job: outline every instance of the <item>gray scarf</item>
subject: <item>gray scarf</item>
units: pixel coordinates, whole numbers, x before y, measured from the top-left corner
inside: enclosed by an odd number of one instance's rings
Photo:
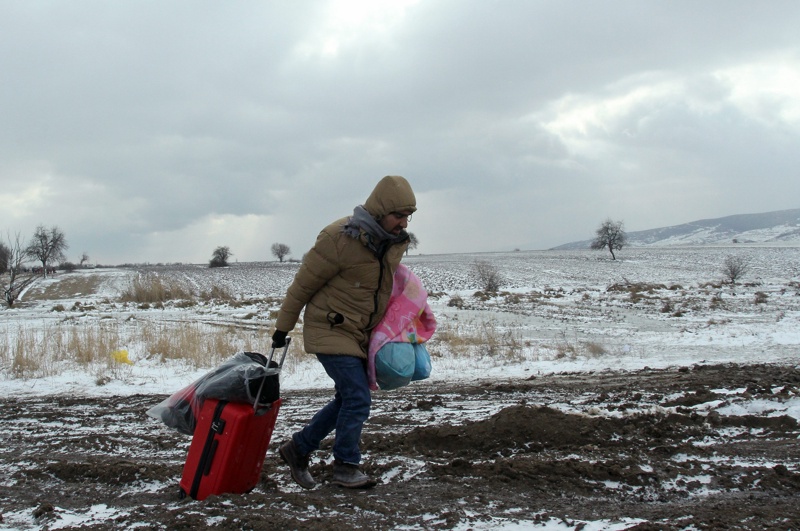
[[[385,231],[377,220],[375,220],[363,206],[360,205],[355,208],[352,216],[347,221],[342,229],[345,234],[354,238],[358,238],[362,229],[365,233],[368,247],[378,256],[381,256],[389,244],[403,242],[407,236],[405,232],[395,236]]]

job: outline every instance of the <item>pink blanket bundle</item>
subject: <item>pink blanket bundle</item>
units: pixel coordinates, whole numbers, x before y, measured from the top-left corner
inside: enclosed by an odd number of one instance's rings
[[[368,377],[370,389],[375,390],[379,388],[376,381],[375,358],[376,354],[385,344],[394,342],[415,343],[423,343],[431,338],[436,328],[436,321],[427,301],[427,292],[422,285],[422,281],[405,266],[401,264],[397,267],[394,277],[392,294],[385,314],[382,320],[372,332],[369,345],[368,358]]]

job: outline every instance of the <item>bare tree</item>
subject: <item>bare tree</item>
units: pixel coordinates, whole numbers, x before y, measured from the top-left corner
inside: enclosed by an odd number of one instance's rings
[[[4,243],[0,241],[0,275],[6,272],[8,268],[8,263],[11,255],[11,251],[9,247]]]
[[[476,261],[473,265],[473,269],[483,290],[487,292],[496,293],[505,281],[496,266],[486,261]]]
[[[27,255],[26,247],[22,241],[18,232],[13,239],[7,234],[8,245],[3,245],[7,252],[6,268],[9,274],[3,278],[3,291],[4,299],[8,307],[12,307],[24,290],[28,286],[36,280],[36,275],[24,272],[22,267]]]
[[[284,258],[290,254],[290,248],[286,244],[278,243],[274,243],[271,248],[271,251],[274,256],[279,259],[280,262],[283,262]]]
[[[213,251],[212,258],[209,263],[209,267],[225,267],[229,265],[228,261],[232,254],[228,246],[219,246]]]
[[[80,267],[84,267],[88,264],[89,260],[89,256],[87,252],[83,252],[79,263]]]
[[[728,280],[731,284],[735,284],[737,280],[741,278],[749,269],[750,264],[748,259],[743,256],[728,255],[724,261],[722,271],[725,279]]]
[[[406,256],[410,250],[415,250],[418,246],[419,242],[417,238],[414,233],[409,232],[408,234],[409,238],[409,244],[406,250]]]
[[[35,231],[32,240],[26,249],[26,255],[31,258],[41,263],[44,275],[47,276],[48,268],[48,264],[55,264],[66,259],[65,252],[68,246],[64,233],[58,227],[54,226],[47,230],[43,225],[39,225]]]
[[[614,251],[622,249],[627,243],[627,234],[623,231],[623,221],[613,221],[607,218],[596,231],[596,235],[595,240],[591,243],[590,248],[596,250],[608,249],[612,255],[612,259],[616,259]]]

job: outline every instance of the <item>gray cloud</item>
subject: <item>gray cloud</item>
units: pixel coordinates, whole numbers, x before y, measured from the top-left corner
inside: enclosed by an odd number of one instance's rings
[[[425,253],[543,248],[586,237],[609,215],[637,230],[730,214],[796,208],[800,98],[800,42],[796,29],[800,6],[794,2],[563,2],[422,0],[382,16],[378,2],[367,2],[348,12],[348,2],[92,2],[6,1],[0,9],[0,199],[4,205],[0,229],[30,233],[37,224],[60,225],[70,240],[70,256],[86,251],[99,262],[207,261],[215,245],[229,245],[239,260],[268,260],[270,243],[285,241],[299,258],[325,224],[362,203],[377,180],[385,174],[405,174],[418,192],[421,209],[411,225]]]

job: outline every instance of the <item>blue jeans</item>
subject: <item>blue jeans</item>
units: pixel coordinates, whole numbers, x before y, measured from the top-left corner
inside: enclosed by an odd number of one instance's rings
[[[353,356],[317,354],[319,360],[335,385],[335,398],[321,409],[302,430],[293,434],[293,439],[299,453],[304,456],[319,448],[323,439],[335,430],[335,439],[332,451],[334,458],[344,463],[359,464],[361,460],[359,444],[363,425],[369,416],[371,403],[371,396],[366,373],[365,360]]]

